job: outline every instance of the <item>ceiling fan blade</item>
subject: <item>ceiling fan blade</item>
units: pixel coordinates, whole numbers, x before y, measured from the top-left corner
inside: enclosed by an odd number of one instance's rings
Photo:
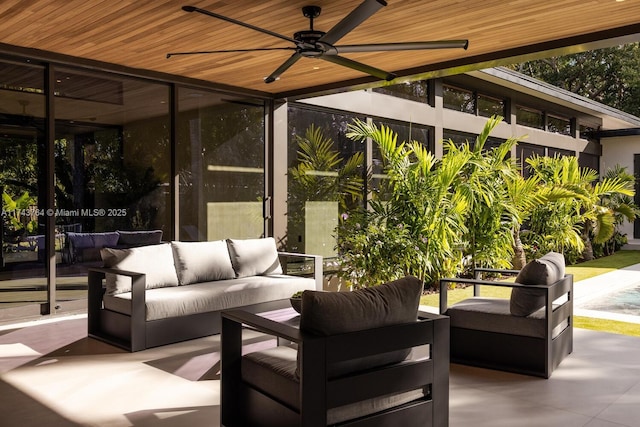
[[[381,79],[389,81],[394,79],[396,75],[374,67],[355,61],[336,55],[323,55],[319,57],[319,58],[336,64],[360,71]]]
[[[288,69],[299,60],[303,56],[297,51],[292,55],[272,73],[267,77],[264,78],[265,83],[271,83],[278,79],[279,76]]]
[[[187,12],[196,12],[219,19],[260,32],[264,34],[270,35],[293,43],[297,43],[294,39],[259,27],[230,18],[210,11],[192,6],[183,6],[182,9]]]
[[[177,52],[167,53],[166,57],[169,58],[173,56],[184,55],[206,54],[221,53],[245,52],[262,51],[288,50],[296,50],[292,47],[282,47],[280,48],[262,48],[240,49],[222,50],[204,51],[182,52]]]
[[[366,52],[389,51],[422,50],[459,48],[467,50],[468,46],[468,40],[443,40],[441,41],[409,42],[403,43],[363,44],[365,45],[348,45],[328,47],[325,54],[331,55],[347,53]]]
[[[343,37],[383,7],[387,5],[386,1],[382,0],[365,0],[337,24],[327,32],[324,36],[319,39],[320,42],[332,45]]]

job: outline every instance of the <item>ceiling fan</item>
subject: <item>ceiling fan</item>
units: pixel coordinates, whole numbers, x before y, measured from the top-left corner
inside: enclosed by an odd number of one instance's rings
[[[260,51],[289,50],[295,51],[290,57],[268,76],[264,78],[265,83],[271,83],[275,81],[288,69],[302,57],[317,58],[366,73],[372,76],[389,81],[394,79],[397,75],[344,57],[340,54],[362,52],[418,50],[457,48],[467,49],[469,40],[452,40],[394,43],[347,45],[334,45],[338,41],[387,4],[385,0],[364,0],[361,4],[327,32],[320,31],[314,29],[314,19],[320,15],[322,9],[318,6],[303,6],[302,11],[303,15],[310,20],[310,29],[296,32],[292,38],[203,9],[192,6],[185,6],[181,8],[187,12],[196,12],[229,22],[238,25],[293,43],[291,47],[255,48],[188,52],[176,52],[167,54],[167,58],[178,55]]]

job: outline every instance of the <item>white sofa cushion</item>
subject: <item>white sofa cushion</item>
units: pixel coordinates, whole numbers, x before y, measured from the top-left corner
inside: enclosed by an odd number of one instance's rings
[[[187,286],[169,287],[146,292],[146,320],[149,321],[241,307],[249,305],[289,298],[294,292],[315,289],[315,279],[296,276],[280,275],[270,275],[268,276],[258,276],[198,283]],[[103,301],[106,309],[129,315],[131,314],[131,292],[114,295],[105,295]]]
[[[105,267],[141,273],[146,275],[146,289],[178,286],[179,282],[174,264],[173,251],[169,243],[126,249],[103,248],[100,253]],[[131,278],[122,275],[106,274],[106,295],[112,295],[131,291]]]
[[[176,270],[180,285],[188,285],[194,283],[213,281],[218,280],[231,279],[235,277],[235,272],[232,265],[228,250],[227,243],[223,240],[216,241],[188,242],[172,241],[171,245],[173,249]]]
[[[229,253],[233,267],[238,278],[259,275],[278,274],[282,274],[283,271],[279,261],[275,239],[269,236],[268,238],[250,239],[227,239]]]

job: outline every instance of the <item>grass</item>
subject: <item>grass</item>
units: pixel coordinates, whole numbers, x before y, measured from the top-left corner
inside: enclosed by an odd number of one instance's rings
[[[574,275],[574,286],[579,286],[579,281],[632,265],[640,263],[640,251],[620,251],[612,255],[566,267],[567,273]],[[635,336],[640,336],[640,328],[638,324],[629,323],[604,319],[600,319],[576,316],[574,322],[574,327]],[[473,295],[473,287],[450,289],[447,296],[448,304],[453,304]],[[509,298],[511,292],[510,288],[487,286],[482,286],[482,295],[488,297]],[[439,307],[439,293],[433,293],[422,296],[420,304],[435,307]]]

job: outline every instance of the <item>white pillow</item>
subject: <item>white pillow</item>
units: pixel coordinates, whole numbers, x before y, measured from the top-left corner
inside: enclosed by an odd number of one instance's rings
[[[190,242],[183,242],[175,241],[171,242],[174,253],[175,264],[180,285],[218,280],[231,279],[235,278],[235,272],[232,266],[226,242],[222,240],[216,241]]]
[[[172,249],[169,243],[126,249],[103,248],[100,253],[105,267],[113,268],[146,274],[146,289],[174,286],[178,286],[178,279],[175,268]],[[131,277],[112,274],[108,274],[106,279],[106,294],[111,295],[131,291]]]
[[[283,271],[280,264],[275,241],[272,237],[265,238],[237,240],[231,239],[227,239],[227,243],[232,264],[237,277],[244,277],[260,275],[277,274],[282,274]]]

